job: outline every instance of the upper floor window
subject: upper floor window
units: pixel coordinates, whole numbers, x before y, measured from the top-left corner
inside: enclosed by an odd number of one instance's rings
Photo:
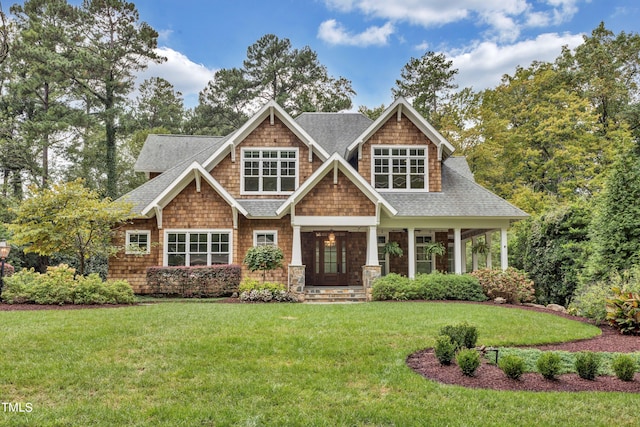
[[[298,149],[286,148],[253,149],[247,148],[242,150],[242,166],[241,189],[241,193],[291,193],[297,188],[298,182],[298,162],[297,164],[298,153]]]
[[[423,190],[427,188],[427,147],[421,146],[402,147],[396,146],[382,147],[384,146],[373,146],[373,164],[372,171],[374,186],[376,189],[389,190]]]

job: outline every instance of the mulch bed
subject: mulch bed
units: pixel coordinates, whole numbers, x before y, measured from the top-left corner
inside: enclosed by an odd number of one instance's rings
[[[565,392],[588,391],[640,393],[640,373],[636,373],[634,381],[628,382],[622,381],[614,376],[599,376],[593,381],[582,379],[576,374],[565,374],[560,376],[555,380],[546,380],[538,373],[526,373],[518,380],[509,379],[497,366],[489,364],[484,358],[474,377],[464,376],[455,362],[448,366],[442,366],[436,358],[432,348],[422,350],[410,355],[406,361],[409,367],[426,378],[446,384],[459,385],[464,387],[500,390],[531,391],[560,391]],[[600,326],[602,334],[595,338],[563,343],[526,347],[544,350],[562,350],[572,352],[585,351],[608,352],[640,352],[640,337],[635,336],[621,335],[609,325]],[[506,307],[505,308],[541,311],[572,319],[589,323],[586,319],[531,307]]]

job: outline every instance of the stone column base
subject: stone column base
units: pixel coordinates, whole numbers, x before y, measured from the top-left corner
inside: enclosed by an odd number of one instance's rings
[[[288,265],[288,291],[292,293],[297,295],[300,300],[304,300],[305,277],[306,265]]]
[[[372,301],[372,287],[373,281],[377,278],[381,276],[381,266],[377,265],[378,266],[368,265],[364,265],[362,268],[362,278],[365,291],[366,299],[368,301]]]

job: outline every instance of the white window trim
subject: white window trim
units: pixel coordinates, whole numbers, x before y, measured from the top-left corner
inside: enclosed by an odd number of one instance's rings
[[[130,255],[141,255],[150,254],[151,238],[151,230],[127,230],[126,233],[125,250],[125,254]],[[147,245],[146,250],[142,250],[136,245],[135,247],[130,241],[131,235],[147,235]]]
[[[379,192],[406,192],[410,193],[415,192],[429,192],[429,145],[372,145],[371,148],[371,184],[374,189]],[[380,188],[376,188],[375,183],[375,161],[376,157],[374,154],[376,149],[425,149],[425,174],[424,179],[425,187],[422,189],[418,189],[406,188],[402,189],[386,188],[388,189]],[[407,180],[407,185],[410,185],[410,179]],[[410,164],[406,166],[410,169]],[[388,175],[392,175],[390,171]],[[393,166],[389,165],[390,169]],[[393,158],[389,156],[388,159]]]
[[[258,246],[257,238],[259,234],[273,234],[274,236],[274,241],[273,245],[278,247],[278,234],[277,230],[254,230],[253,233],[253,246]]]
[[[233,229],[166,229],[164,232],[163,257],[163,266],[168,266],[168,234],[173,233],[186,233],[190,234],[205,233],[211,234],[212,233],[224,233],[229,234],[229,259],[228,265],[233,263]],[[211,257],[210,246],[209,245],[207,254],[207,266],[211,266]],[[184,266],[188,266],[188,256],[189,252],[187,250],[186,254],[187,258]],[[189,244],[188,240],[185,244]],[[209,240],[208,245],[211,243]]]
[[[378,237],[384,237],[385,239],[385,245],[390,242],[389,241],[389,232],[387,231],[378,231],[377,236]],[[389,266],[390,258],[389,253],[386,253],[385,256],[384,262],[387,270],[383,275],[389,274],[390,272],[390,264]],[[376,244],[379,248],[380,244],[380,243]]]
[[[299,187],[299,149],[296,147],[243,147],[241,151],[240,174],[241,172],[240,183],[240,195],[290,195]],[[282,151],[294,151],[296,156],[295,161],[295,174],[294,191],[264,191],[260,190],[256,191],[249,191],[245,190],[245,170],[244,166],[245,160],[244,154],[248,151],[278,151],[279,153]],[[262,165],[260,165],[259,187],[262,187],[262,181],[263,177],[262,172]],[[276,177],[278,181],[278,185],[280,185],[281,173],[281,168],[278,166],[278,174]],[[277,159],[278,163],[282,160],[279,156]],[[261,163],[263,159],[259,159]]]
[[[416,232],[414,238],[414,244],[416,249],[415,252],[415,256],[413,261],[415,264],[415,269],[416,275],[418,272],[418,253],[417,248],[419,245],[415,240],[419,237],[430,237],[431,241],[429,242],[434,243],[435,241],[435,234],[432,232]],[[430,263],[431,261],[431,272],[433,272],[437,269],[435,267],[436,258],[435,260],[436,255],[432,253]]]

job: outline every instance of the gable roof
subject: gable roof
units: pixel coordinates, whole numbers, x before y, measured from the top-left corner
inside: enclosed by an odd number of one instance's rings
[[[440,133],[417,112],[405,98],[399,97],[355,140],[348,146],[344,157],[349,158],[354,152],[357,149],[372,136],[389,120],[396,114],[398,118],[403,114],[422,132],[438,147],[438,155],[439,159],[444,159],[452,154],[455,149]]]
[[[133,169],[137,172],[163,172],[174,167],[176,163],[176,159],[187,159],[200,152],[207,147],[215,146],[224,137],[212,136],[178,135],[156,134],[149,134],[136,161]]]
[[[325,162],[292,194],[285,201],[276,211],[277,215],[282,215],[293,204],[299,201],[325,177],[333,168],[337,168],[352,182],[374,203],[379,203],[392,215],[396,215],[396,209],[389,203],[339,154],[335,153]]]
[[[329,154],[281,107],[273,100],[266,104],[243,125],[237,130],[228,136],[224,144],[219,147],[202,165],[208,170],[215,165],[228,154],[261,124],[268,118],[273,122],[274,118],[277,117],[287,126],[292,133],[302,141],[302,143],[312,148],[313,151],[323,162],[329,158]]]

